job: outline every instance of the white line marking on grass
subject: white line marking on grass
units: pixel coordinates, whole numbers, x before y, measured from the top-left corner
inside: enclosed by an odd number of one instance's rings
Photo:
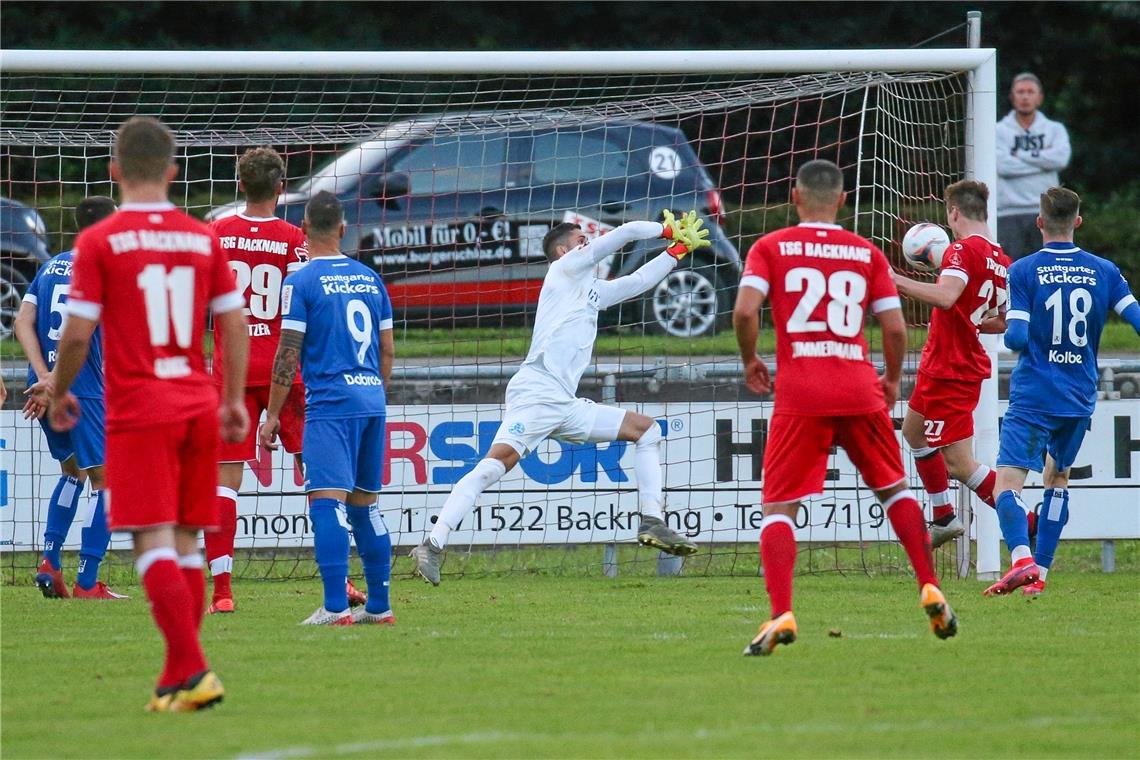
[[[363,742],[346,743],[330,746],[302,746],[248,753],[237,756],[237,760],[290,760],[294,758],[320,757],[413,749],[427,747],[437,747],[457,744],[461,745],[513,741],[527,738],[521,735],[496,732],[442,736],[426,736],[386,739]]]

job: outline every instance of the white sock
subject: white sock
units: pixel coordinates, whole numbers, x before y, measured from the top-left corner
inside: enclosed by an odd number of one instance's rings
[[[449,533],[473,511],[477,497],[502,477],[506,471],[504,464],[499,460],[492,458],[485,458],[457,483],[445,502],[430,535],[430,541],[438,549],[443,549],[447,544]]]
[[[634,469],[637,482],[639,498],[639,507],[641,515],[663,519],[662,502],[662,468],[660,460],[660,444],[662,438],[658,424],[655,420],[635,444],[635,452]]]
[[[1015,546],[1011,551],[1011,557],[1013,564],[1023,559],[1031,558],[1032,554],[1028,546]]]
[[[1049,568],[1039,566],[1039,580],[1045,581],[1047,575],[1049,570]]]

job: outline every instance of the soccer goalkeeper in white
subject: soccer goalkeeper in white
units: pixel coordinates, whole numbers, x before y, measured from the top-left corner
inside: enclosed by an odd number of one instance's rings
[[[662,437],[658,424],[648,416],[576,397],[577,385],[592,356],[599,311],[642,294],[669,274],[686,254],[709,245],[708,234],[693,211],[677,219],[667,211],[663,223],[641,221],[626,223],[596,239],[589,241],[577,224],[564,223],[554,226],[543,239],[543,249],[550,265],[541,290],[530,349],[519,370],[507,386],[504,418],[486,457],[457,483],[444,505],[429,537],[409,554],[416,561],[416,573],[435,586],[439,584],[442,553],[451,531],[472,512],[477,498],[548,436],[573,443],[627,441],[635,443],[635,465],[641,519],[637,536],[639,542],[679,556],[695,553],[697,546],[665,525],[662,502],[662,477],[659,448]],[[592,273],[596,264],[633,241],[659,238],[670,241],[665,251],[629,275],[611,280],[596,279]]]

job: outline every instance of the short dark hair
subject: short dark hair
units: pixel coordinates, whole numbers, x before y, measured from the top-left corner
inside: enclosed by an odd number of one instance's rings
[[[556,254],[556,249],[572,231],[581,229],[580,224],[569,222],[563,222],[555,225],[546,233],[543,239],[542,244],[543,251],[548,261],[552,263],[557,259]]]
[[[1061,187],[1052,187],[1040,195],[1040,212],[1045,232],[1056,235],[1065,235],[1073,230],[1075,222],[1080,210],[1080,198],[1078,194],[1071,190]]]
[[[837,204],[842,193],[844,180],[843,173],[835,163],[824,159],[815,159],[801,166],[796,175],[796,186],[801,196],[808,196],[802,200],[810,204],[827,205]]]
[[[989,190],[985,183],[974,180],[961,180],[946,187],[944,194],[944,199],[947,206],[957,206],[961,213],[968,218],[975,221],[988,221],[988,208]]]
[[[120,168],[122,178],[129,181],[155,182],[163,179],[168,168],[174,162],[175,141],[172,133],[162,122],[155,118],[144,116],[135,116],[123,123],[117,131],[114,149],[114,157]]]
[[[314,195],[307,203],[305,209],[305,219],[310,234],[322,236],[336,233],[344,220],[344,211],[342,205],[334,193],[327,191],[321,191]]]
[[[1035,84],[1039,92],[1043,92],[1043,86],[1040,79],[1034,74],[1031,72],[1025,71],[1017,74],[1013,79],[1010,87],[1011,91],[1020,81],[1029,81]]]
[[[238,175],[243,187],[247,200],[254,202],[266,201],[275,197],[278,185],[285,176],[285,163],[279,154],[270,146],[247,149],[238,162]]]
[[[108,196],[90,196],[79,202],[74,210],[74,216],[78,231],[98,222],[114,213],[117,209],[114,201]]]

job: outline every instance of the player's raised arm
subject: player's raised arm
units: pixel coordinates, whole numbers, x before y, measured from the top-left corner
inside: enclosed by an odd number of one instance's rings
[[[604,309],[640,295],[661,281],[689,253],[712,244],[707,240],[708,230],[701,229],[703,222],[694,212],[690,212],[677,222],[671,231],[673,243],[666,250],[630,274],[613,280],[596,282],[596,286],[599,296],[599,309]],[[671,222],[672,214],[666,212]]]
[[[573,276],[579,276],[590,272],[597,263],[618,251],[630,242],[663,237],[665,228],[659,222],[635,221],[626,223],[592,240],[586,240],[585,235],[581,234],[579,239],[571,240],[575,244],[560,260],[560,265],[564,271]]]
[[[957,268],[944,268],[935,284],[917,281],[897,273],[893,273],[893,280],[900,294],[943,310],[952,308],[968,284],[968,274]],[[947,250],[947,259],[951,256],[951,250]]]
[[[1118,281],[1113,284],[1111,298],[1114,310],[1140,334],[1140,305],[1130,290],[1127,282],[1121,273]]]

